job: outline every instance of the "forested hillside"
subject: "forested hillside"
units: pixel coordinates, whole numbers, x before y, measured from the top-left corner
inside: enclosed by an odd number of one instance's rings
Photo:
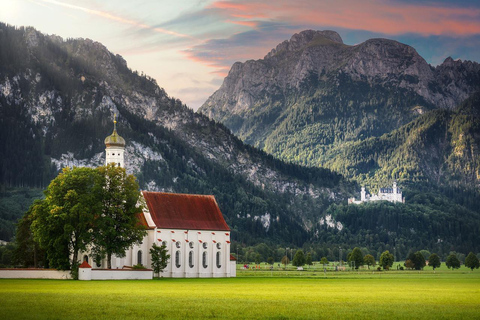
[[[63,166],[98,166],[104,163],[104,139],[113,130],[113,113],[118,115],[118,132],[127,140],[126,163],[128,171],[136,175],[143,189],[215,195],[228,224],[232,229],[232,238],[240,242],[253,243],[259,239],[300,245],[308,239],[308,230],[330,204],[346,198],[348,185],[341,176],[326,169],[308,169],[284,163],[241,142],[223,126],[189,109],[178,100],[170,97],[150,78],[131,71],[122,57],[112,54],[102,45],[87,39],[63,39],[53,36],[46,36],[31,28],[15,28],[0,23],[0,184],[3,191],[1,221],[3,229],[9,229],[1,235],[9,241],[13,233],[13,224],[19,217],[18,211],[11,204],[12,195],[17,193],[18,188],[44,188]]]

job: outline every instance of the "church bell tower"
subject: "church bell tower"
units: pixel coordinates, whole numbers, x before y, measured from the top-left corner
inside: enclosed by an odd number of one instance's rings
[[[124,159],[125,144],[125,140],[120,136],[118,134],[116,130],[116,114],[114,114],[114,128],[113,133],[109,136],[105,138],[104,142],[106,146],[105,155],[106,153],[106,165],[110,163],[115,163],[115,165],[120,167],[125,168]]]

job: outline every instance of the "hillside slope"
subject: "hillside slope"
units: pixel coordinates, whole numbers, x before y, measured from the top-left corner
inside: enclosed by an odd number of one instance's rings
[[[150,78],[131,71],[122,57],[112,54],[102,44],[86,39],[69,39],[65,41],[57,36],[45,36],[32,28],[14,28],[0,23],[0,155],[0,183],[3,190],[13,187],[45,187],[62,166],[98,166],[104,163],[104,138],[112,132],[114,112],[118,115],[118,131],[127,140],[126,163],[127,170],[136,175],[143,189],[191,193],[214,194],[232,230],[233,239],[242,242],[252,242],[259,238],[299,244],[308,238],[307,231],[321,211],[335,200],[343,200],[346,195],[341,176],[324,169],[308,169],[286,164],[242,143],[223,126],[195,113],[176,99],[170,97]]]

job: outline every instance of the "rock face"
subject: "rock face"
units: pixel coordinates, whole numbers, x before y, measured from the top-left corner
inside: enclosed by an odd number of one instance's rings
[[[452,109],[480,88],[480,64],[468,61],[454,61],[449,57],[439,67],[432,67],[411,47],[395,41],[384,39],[372,39],[355,46],[346,46],[336,32],[307,30],[295,35],[288,41],[281,43],[261,60],[235,63],[221,86],[204,104],[198,111],[223,123],[243,140],[283,159],[307,165],[324,165],[328,159],[330,150],[344,143],[379,136],[397,129],[427,111],[439,108]]]

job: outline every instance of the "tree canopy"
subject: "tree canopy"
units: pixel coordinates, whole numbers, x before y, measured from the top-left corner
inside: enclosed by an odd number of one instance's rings
[[[150,250],[150,251],[152,262],[152,267],[155,273],[159,274],[166,268],[168,264],[168,260],[170,259],[170,254],[168,254],[168,250],[166,249],[166,245],[158,246],[155,242]]]
[[[350,254],[349,253],[348,260],[349,262],[354,265],[355,269],[357,269],[364,264],[364,259],[362,251],[357,247],[356,246]]]
[[[295,266],[301,266],[305,265],[306,260],[305,257],[303,250],[297,250],[292,261],[292,265]]]
[[[450,268],[455,269],[461,268],[460,267],[460,261],[454,253],[453,253],[449,255],[446,260],[446,265],[450,270]]]
[[[136,214],[141,212],[141,208],[138,204],[140,197],[140,193],[134,177],[125,173],[125,169],[111,165],[104,167],[94,168],[66,168],[53,180],[45,191],[45,199],[36,201],[29,210],[28,217],[32,216],[31,228],[35,240],[46,252],[49,266],[63,270],[74,269],[78,263],[78,253],[93,248],[92,251],[100,255],[107,254],[109,260],[112,253],[121,256],[126,249],[143,238],[145,232],[138,222]],[[107,266],[111,267],[110,260]]]
[[[470,252],[466,258],[465,261],[465,266],[469,268],[473,271],[473,269],[478,269],[480,266],[480,262],[476,255],[472,252]]]
[[[385,270],[388,270],[393,264],[394,260],[394,256],[387,250],[381,254],[379,262],[380,266]]]
[[[428,259],[428,265],[433,268],[433,270],[441,266],[441,262],[439,256],[435,253],[434,253],[430,255]]]

